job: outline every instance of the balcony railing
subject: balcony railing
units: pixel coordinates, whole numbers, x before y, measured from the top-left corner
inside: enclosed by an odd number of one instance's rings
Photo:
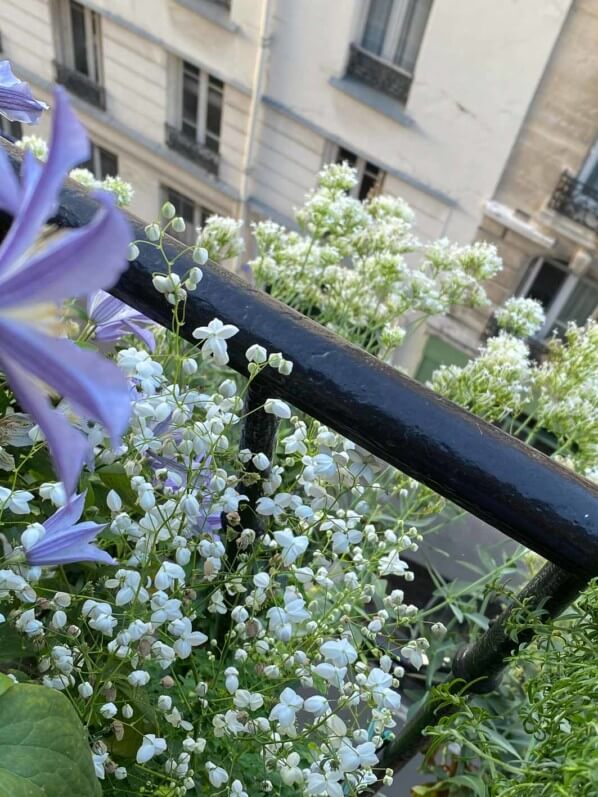
[[[403,103],[407,101],[408,96],[412,81],[412,75],[393,64],[371,53],[355,44],[351,44],[349,60],[346,72],[346,76],[357,80]]]
[[[217,176],[219,171],[220,157],[218,154],[191,138],[187,136],[178,129],[168,124],[166,126],[166,142],[169,148],[177,152],[189,160],[196,163],[209,173]]]
[[[593,231],[598,233],[598,189],[578,179],[568,171],[564,171],[561,175],[549,203],[549,207],[560,214]]]
[[[240,328],[228,344],[231,367],[247,376],[246,349],[255,342],[295,363],[291,376],[281,376],[272,368],[259,373],[248,393],[241,445],[255,451],[272,452],[276,433],[273,417],[260,410],[266,396],[282,398],[548,559],[548,563],[524,588],[512,606],[504,610],[483,635],[457,652],[449,679],[461,678],[477,692],[492,691],[509,655],[532,638],[528,630],[513,636],[511,620],[523,600],[531,611],[541,608],[553,616],[560,613],[598,571],[598,491],[596,486],[430,390],[213,263],[204,265],[200,290],[188,294],[185,325],[180,333],[194,343],[191,331],[217,317]],[[167,328],[171,325],[170,309],[153,288],[152,275],[164,269],[160,251],[145,246],[112,290],[114,295]],[[422,729],[438,722],[443,712],[432,699],[424,704],[380,754],[379,789],[386,767],[400,770],[427,742]],[[78,227],[88,223],[98,209],[98,202],[73,184],[62,192],[60,207],[51,221],[62,227]],[[166,254],[181,275],[195,265],[181,243],[167,237]],[[144,238],[145,222],[130,216],[134,238]],[[4,143],[16,168],[21,169],[22,152]],[[0,213],[0,240],[10,220]],[[252,493],[249,499],[254,503],[260,495]]]
[[[64,86],[72,93],[89,103],[103,110],[106,110],[106,95],[105,88],[94,81],[87,76],[58,62],[54,62],[56,74],[56,81]]]

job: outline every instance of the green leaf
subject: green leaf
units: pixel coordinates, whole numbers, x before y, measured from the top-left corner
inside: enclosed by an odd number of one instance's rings
[[[16,684],[4,674],[0,674],[0,797],[64,797],[69,794],[78,797],[98,797],[102,792],[95,773],[85,731],[74,709],[65,696],[54,690],[34,684]]]
[[[130,485],[130,480],[122,466],[117,464],[113,464],[100,469],[96,472],[102,483],[109,489],[114,489],[121,497],[126,504],[133,506],[136,505],[137,497]]]

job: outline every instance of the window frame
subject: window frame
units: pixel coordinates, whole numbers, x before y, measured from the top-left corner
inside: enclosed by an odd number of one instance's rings
[[[103,180],[109,176],[115,177],[118,176],[119,157],[118,154],[106,148],[101,145],[91,141],[91,154],[88,162],[80,167],[88,169],[93,173],[97,180]],[[116,165],[116,171],[112,174],[103,174],[102,166],[102,152],[115,159]],[[92,168],[88,168],[91,164]]]
[[[531,261],[525,278],[518,292],[519,296],[526,298],[543,264],[547,262],[565,272],[565,280],[557,291],[548,308],[544,308],[545,316],[545,324],[532,336],[539,340],[544,341],[551,337],[559,318],[561,312],[577,286],[584,283],[589,283],[594,288],[598,287],[598,280],[588,276],[588,271],[578,274],[572,271],[564,261],[548,256],[538,255]],[[588,318],[596,318],[598,314],[598,305]]]
[[[356,169],[358,182],[348,194],[355,198],[359,198],[364,177],[368,166],[372,166],[378,169],[378,174],[374,192],[367,196],[373,197],[382,193],[384,183],[387,173],[382,167],[342,145],[330,142],[324,161],[327,163],[331,161],[336,163],[340,163],[347,159],[341,157],[341,151],[343,150],[348,154],[355,156],[355,162],[349,165]]]
[[[9,136],[18,141],[23,138],[23,124],[18,121],[10,121],[4,116],[0,114],[0,133],[4,136]]]
[[[193,62],[180,58],[175,58],[176,82],[176,102],[174,110],[175,124],[176,129],[185,137],[205,147],[216,154],[220,154],[220,149],[222,141],[222,120],[224,108],[224,102],[225,82]],[[195,122],[196,136],[192,137],[183,131],[183,97],[185,68],[186,64],[198,70],[197,90],[197,113]],[[210,88],[215,88],[220,93],[220,120],[219,129],[217,134],[208,129],[207,117]],[[208,139],[216,142],[216,149],[208,143]],[[217,80],[220,85],[214,85]]]
[[[103,50],[102,43],[101,15],[77,0],[55,0],[55,18],[58,23],[57,36],[57,41],[62,62],[66,67],[99,86],[104,86]],[[79,71],[75,65],[75,56],[74,37],[71,13],[73,2],[82,8],[84,17],[85,35],[85,51],[87,63],[88,74]]]

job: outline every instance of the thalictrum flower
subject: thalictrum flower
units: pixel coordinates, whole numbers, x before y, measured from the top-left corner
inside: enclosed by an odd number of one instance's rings
[[[97,534],[106,527],[92,522],[77,523],[84,509],[85,492],[72,499],[70,503],[62,507],[43,523],[30,526],[23,534],[21,539],[28,564],[32,566],[47,566],[87,561],[91,561],[107,564],[117,564],[110,555],[93,544]]]
[[[16,78],[12,71],[9,60],[0,61],[0,114],[4,116],[11,121],[17,121],[22,123],[33,124],[37,122],[42,112],[48,108],[46,104],[33,98],[31,91],[28,84]]]
[[[134,334],[153,352],[155,348],[155,340],[152,332],[144,328],[153,323],[150,319],[104,291],[100,290],[90,296],[87,301],[87,313],[90,321],[94,323],[95,327],[94,339],[101,343],[114,343],[127,334]]]
[[[0,149],[0,208],[15,217],[0,249],[0,365],[19,403],[38,424],[45,436],[58,473],[68,493],[73,493],[87,452],[86,436],[71,426],[62,414],[55,411],[48,398],[49,394],[62,395],[80,416],[100,422],[116,441],[126,427],[130,410],[128,385],[121,371],[99,354],[80,349],[72,341],[47,334],[57,330],[60,318],[57,303],[113,284],[126,266],[126,253],[130,235],[128,225],[108,195],[98,195],[100,210],[88,225],[63,235],[40,251],[25,256],[38,237],[41,227],[52,215],[62,183],[71,168],[88,157],[89,143],[84,130],[71,110],[65,93],[57,87],[50,149],[47,163],[42,165],[27,151],[24,156],[21,183],[17,179],[4,151]]]

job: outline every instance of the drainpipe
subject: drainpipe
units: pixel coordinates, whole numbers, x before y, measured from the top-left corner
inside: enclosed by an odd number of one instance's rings
[[[274,2],[270,0],[263,0],[259,26],[259,44],[254,66],[252,85],[253,90],[249,110],[246,139],[243,154],[241,175],[239,209],[238,216],[244,223],[244,238],[247,246],[250,240],[249,231],[249,214],[247,203],[250,192],[250,181],[257,142],[258,118],[266,80],[269,59],[270,37],[270,27]]]

